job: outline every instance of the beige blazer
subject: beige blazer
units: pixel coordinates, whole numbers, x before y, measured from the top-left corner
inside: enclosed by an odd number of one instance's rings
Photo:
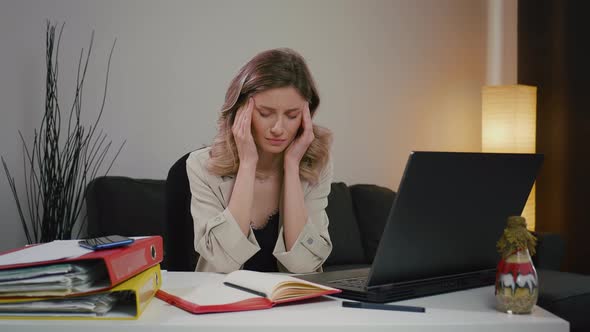
[[[195,271],[221,272],[228,273],[242,268],[243,264],[261,249],[252,231],[248,236],[244,235],[235,219],[227,208],[233,188],[235,176],[220,177],[212,174],[206,169],[210,148],[204,148],[191,153],[186,162],[192,196],[191,201],[191,213],[193,218],[195,238],[194,243],[195,249],[200,255]],[[311,186],[308,182],[302,181],[305,204],[309,216],[307,222],[290,251],[286,251],[283,234],[283,220],[280,214],[279,234],[273,253],[277,259],[279,271],[299,273],[318,271],[332,250],[332,245],[328,231],[329,220],[325,211],[331,186],[333,171],[331,161],[322,173],[318,184]]]

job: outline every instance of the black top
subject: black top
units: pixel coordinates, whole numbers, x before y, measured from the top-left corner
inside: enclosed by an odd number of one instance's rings
[[[272,254],[277,241],[279,228],[279,214],[278,212],[269,217],[268,223],[262,229],[252,229],[252,230],[261,249],[257,253],[244,263],[243,269],[248,270],[264,272],[278,272],[277,262],[276,257]]]

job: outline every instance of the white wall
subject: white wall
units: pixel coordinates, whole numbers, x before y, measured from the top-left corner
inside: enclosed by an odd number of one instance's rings
[[[64,107],[71,103],[77,58],[82,47],[87,48],[92,29],[96,31],[93,57],[87,77],[84,112],[88,119],[94,119],[102,93],[108,52],[115,37],[117,42],[112,62],[108,96],[102,126],[116,144],[127,139],[127,144],[111,172],[115,175],[164,179],[171,163],[185,152],[209,143],[215,132],[215,123],[228,83],[240,66],[259,51],[276,47],[292,47],[306,57],[319,87],[322,100],[316,120],[334,131],[335,180],[350,183],[373,183],[396,189],[409,152],[415,150],[480,151],[480,89],[486,79],[486,2],[469,0],[394,0],[212,1],[179,1],[0,0],[0,152],[18,174],[21,158],[17,130],[22,129],[27,136],[38,126],[43,111],[45,20],[66,21],[60,52],[61,92]],[[24,239],[5,177],[2,173],[0,179],[0,250],[24,243]]]

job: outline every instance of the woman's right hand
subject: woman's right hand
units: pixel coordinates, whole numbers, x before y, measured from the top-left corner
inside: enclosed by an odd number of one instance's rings
[[[255,167],[258,160],[258,153],[251,130],[251,122],[254,102],[251,96],[247,102],[238,109],[232,128],[233,137],[236,143],[241,166],[242,165],[246,164]]]

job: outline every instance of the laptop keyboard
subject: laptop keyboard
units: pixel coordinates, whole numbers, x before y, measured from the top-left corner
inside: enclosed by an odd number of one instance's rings
[[[366,276],[363,276],[359,277],[351,278],[335,280],[328,282],[331,286],[338,288],[339,287],[343,287],[356,288],[363,289],[365,286],[367,282],[367,278]]]

